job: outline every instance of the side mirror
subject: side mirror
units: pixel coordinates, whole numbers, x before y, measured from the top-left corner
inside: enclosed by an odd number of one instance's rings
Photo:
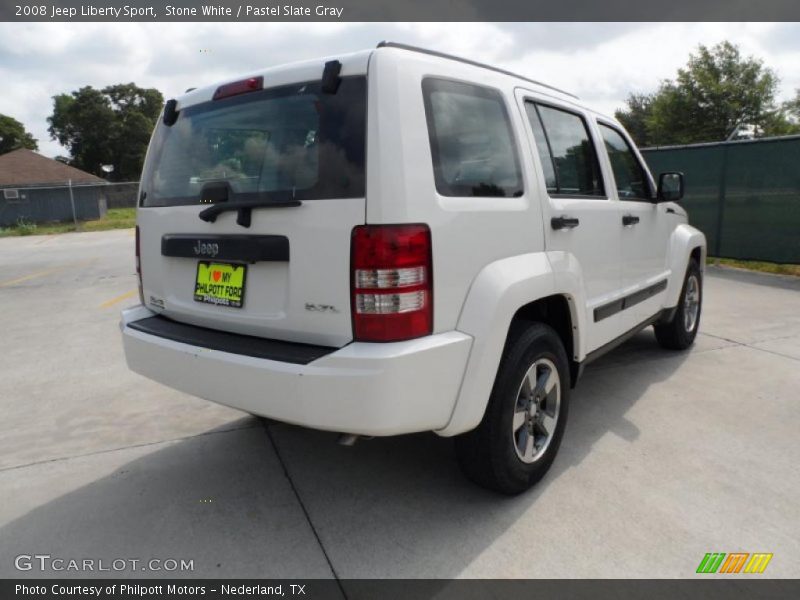
[[[658,185],[656,198],[656,202],[676,202],[682,199],[684,195],[684,175],[680,172],[666,172],[659,175]]]

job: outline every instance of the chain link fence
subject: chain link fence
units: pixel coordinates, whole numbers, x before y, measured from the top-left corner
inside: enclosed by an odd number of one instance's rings
[[[137,205],[137,197],[139,182],[124,182],[120,183],[111,183],[104,187],[103,190],[106,197],[107,209],[124,208],[135,208]]]
[[[12,226],[24,222],[36,223],[73,222],[99,219],[106,214],[107,209],[131,207],[136,207],[138,182],[87,184],[73,184],[65,182],[61,184],[33,184],[22,187],[8,187],[0,188],[0,227]]]
[[[664,171],[679,171],[685,173],[686,195],[682,203],[689,212],[690,222],[704,232],[708,241],[709,255],[724,258],[800,264],[800,135],[787,137],[641,149],[642,153],[655,176]]]

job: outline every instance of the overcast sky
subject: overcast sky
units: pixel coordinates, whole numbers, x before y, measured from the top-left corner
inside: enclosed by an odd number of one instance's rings
[[[46,118],[52,113],[52,96],[90,85],[97,87],[132,81],[143,87],[156,87],[168,98],[188,88],[212,83],[261,67],[372,47],[383,39],[419,45],[500,66],[576,93],[590,106],[608,114],[621,107],[628,93],[653,91],[661,79],[673,77],[699,43],[711,45],[725,39],[738,43],[745,53],[760,57],[780,75],[780,99],[788,99],[800,85],[800,24],[742,24],[666,23],[615,24],[601,23],[524,23],[506,24],[484,23],[383,24],[245,23],[156,23],[64,23],[18,24],[4,23],[0,25],[0,112],[20,120],[39,141],[40,152],[49,156],[68,153],[48,137]]]

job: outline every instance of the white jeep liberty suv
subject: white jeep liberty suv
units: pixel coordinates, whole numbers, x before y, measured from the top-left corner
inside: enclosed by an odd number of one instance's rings
[[[618,122],[584,107],[574,96],[535,81],[471,61],[393,43],[383,43],[373,50],[267,69],[233,81],[192,90],[167,103],[149,147],[140,188],[136,248],[141,304],[123,312],[121,325],[127,362],[131,370],[179,390],[271,419],[354,436],[384,436],[426,431],[455,438],[463,472],[480,484],[505,493],[520,493],[541,478],[551,465],[564,433],[571,390],[585,365],[646,326],[653,325],[658,343],[669,349],[686,349],[698,330],[706,246],[703,234],[687,224],[687,214],[675,203],[684,193],[681,173],[662,173],[656,185],[636,148]]]

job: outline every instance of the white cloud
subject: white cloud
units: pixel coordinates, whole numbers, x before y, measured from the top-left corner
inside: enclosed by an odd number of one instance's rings
[[[48,137],[46,119],[52,111],[52,96],[90,85],[97,87],[128,81],[159,89],[168,97],[194,87],[265,66],[370,47],[385,39],[420,45],[501,66],[577,93],[588,105],[608,113],[621,106],[628,93],[654,90],[661,79],[672,77],[698,43],[713,44],[726,38],[740,45],[745,53],[761,57],[782,78],[781,97],[788,98],[800,84],[800,24],[733,23],[359,23],[112,23],[38,23],[20,24],[0,23],[0,77],[4,83],[0,112],[18,118],[39,140],[41,151],[48,156],[67,153]]]

